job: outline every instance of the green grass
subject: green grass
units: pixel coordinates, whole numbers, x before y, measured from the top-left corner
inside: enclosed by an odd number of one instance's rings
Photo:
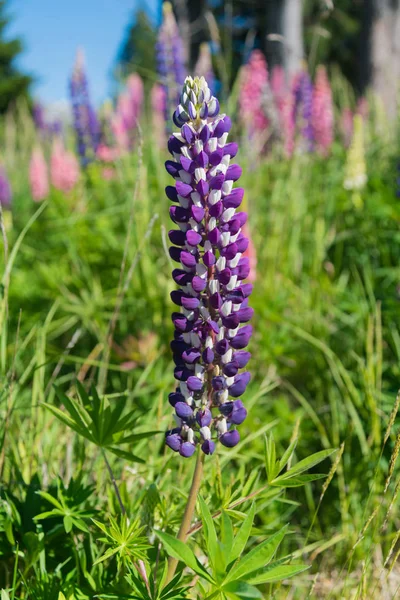
[[[258,263],[258,276],[251,302],[255,310],[251,371],[254,375],[246,400],[250,415],[241,428],[241,444],[207,459],[201,494],[212,514],[224,508],[237,526],[249,512],[252,496],[256,502],[250,545],[291,523],[280,552],[311,567],[283,583],[260,586],[264,598],[396,598],[400,581],[397,562],[400,476],[396,460],[399,447],[396,397],[399,386],[400,328],[399,305],[400,258],[400,205],[396,197],[396,146],[373,118],[367,138],[368,183],[360,206],[343,187],[346,154],[338,141],[328,159],[302,155],[289,161],[273,155],[248,163],[245,142],[237,158],[245,170],[240,184],[245,188]],[[124,569],[115,558],[96,563],[108,547],[93,519],[107,525],[110,517],[119,518],[120,508],[104,459],[105,452],[127,511],[152,546],[149,554],[152,564],[165,555],[154,537],[154,529],[174,535],[178,529],[190,483],[193,461],[185,461],[164,448],[162,433],[124,445],[120,457],[84,438],[59,421],[46,405],[64,410],[54,386],[76,399],[77,378],[88,391],[93,384],[115,410],[133,411],[137,419],[133,432],[164,431],[173,423],[167,395],[174,385],[169,345],[172,332],[170,317],[171,263],[167,253],[168,203],[162,188],[169,182],[163,167],[164,155],[146,134],[138,149],[119,163],[117,180],[106,182],[94,166],[69,197],[53,190],[46,204],[35,205],[30,198],[26,173],[33,132],[29,120],[20,116],[9,135],[8,168],[15,192],[12,221],[6,228],[8,249],[2,257],[0,432],[0,588],[8,589],[10,598],[55,599],[109,597],[105,594],[126,593]],[[331,475],[297,488],[273,488],[265,472],[264,437],[272,431],[280,458],[292,439],[298,439],[291,465],[323,449],[342,448],[321,464],[320,471]],[[202,530],[193,533],[190,544],[198,556],[206,553]],[[55,508],[46,494],[64,501],[64,513],[42,516]],[[186,597],[207,598],[200,584]],[[129,452],[141,458],[141,462],[131,462]],[[124,365],[129,360],[135,366],[127,371]]]

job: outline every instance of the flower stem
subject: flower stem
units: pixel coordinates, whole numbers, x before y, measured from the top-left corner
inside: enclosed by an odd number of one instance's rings
[[[189,534],[189,530],[193,516],[199,490],[202,482],[203,470],[205,456],[199,447],[191,487],[189,493],[188,498],[177,539],[185,543]],[[168,563],[168,571],[166,581],[166,585],[170,582],[174,576],[178,564],[178,560],[170,556]]]

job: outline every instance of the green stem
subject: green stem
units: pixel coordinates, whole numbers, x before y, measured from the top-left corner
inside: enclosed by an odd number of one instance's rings
[[[200,488],[202,480],[205,455],[202,453],[200,448],[199,448],[191,486],[189,493],[187,502],[182,520],[177,539],[185,543],[189,535],[189,531],[195,508],[197,498]],[[166,585],[173,579],[178,564],[178,560],[170,556],[168,563],[168,571],[166,581]]]

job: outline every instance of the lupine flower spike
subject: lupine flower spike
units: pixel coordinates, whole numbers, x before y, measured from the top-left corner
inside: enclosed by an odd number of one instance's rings
[[[321,155],[325,156],[328,154],[333,142],[333,106],[332,93],[326,70],[324,66],[318,66],[312,100],[312,123],[316,149]]]
[[[157,65],[161,83],[164,88],[166,96],[166,104],[165,121],[168,123],[171,114],[175,108],[179,98],[179,93],[185,77],[185,70],[183,60],[183,45],[173,11],[172,6],[170,2],[163,2],[163,22],[160,28],[156,47]]]
[[[168,397],[175,410],[177,427],[166,434],[166,444],[184,457],[192,456],[198,444],[205,454],[213,454],[217,439],[226,447],[234,447],[240,439],[236,426],[243,422],[247,413],[241,398],[250,379],[249,371],[239,372],[247,365],[251,354],[244,350],[250,339],[252,327],[245,324],[252,318],[253,310],[247,304],[253,285],[242,282],[249,275],[249,259],[242,256],[248,246],[248,240],[241,231],[247,220],[246,212],[235,212],[243,200],[244,190],[232,186],[240,178],[242,170],[239,165],[229,163],[237,155],[238,145],[233,142],[227,143],[231,122],[229,117],[219,113],[219,102],[212,95],[205,79],[187,77],[173,121],[181,130],[170,137],[168,147],[174,159],[166,162],[166,170],[176,181],[175,186],[166,187],[166,194],[173,203],[170,209],[170,217],[179,229],[169,231],[169,237],[171,242],[170,257],[179,264],[171,275],[180,288],[171,293],[172,300],[181,310],[171,315],[176,331],[171,346],[176,367],[174,373],[179,385]]]
[[[12,195],[11,186],[4,167],[0,164],[0,203],[3,209],[11,209]]]
[[[53,143],[51,161],[51,181],[55,188],[66,193],[70,192],[75,186],[79,178],[79,167],[77,159],[72,153],[65,150],[61,140],[56,138]]]
[[[299,124],[300,142],[300,151],[302,148],[311,153],[314,149],[314,135],[312,123],[312,111],[313,89],[312,82],[307,70],[305,69],[295,77],[293,85],[294,103],[294,120],[296,125]]]
[[[266,61],[261,51],[255,49],[251,54],[248,64],[245,65],[242,71],[242,77],[239,101],[240,107],[240,113],[250,138],[263,133],[268,128],[268,120],[263,109],[263,91],[268,82],[268,73]]]
[[[48,168],[41,148],[37,146],[33,151],[30,163],[29,172],[29,177],[32,197],[35,202],[39,202],[45,199],[49,192]]]
[[[359,192],[365,185],[367,181],[367,176],[364,150],[363,127],[363,120],[361,115],[355,115],[354,120],[352,141],[347,155],[346,176],[344,183],[345,189]],[[355,195],[353,200],[357,206],[361,206],[362,204],[361,196]]]
[[[73,121],[76,136],[77,148],[78,154],[80,158],[81,165],[85,167],[94,157],[100,140],[100,128],[96,113],[90,101],[89,95],[88,84],[84,64],[84,58],[82,50],[78,50],[74,68],[70,81],[70,96],[72,105]]]
[[[349,107],[345,107],[342,111],[340,118],[340,131],[343,143],[346,148],[348,148],[351,142],[352,137],[353,133],[353,112]]]

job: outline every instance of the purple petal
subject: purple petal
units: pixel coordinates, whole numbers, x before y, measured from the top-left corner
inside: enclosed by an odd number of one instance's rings
[[[201,427],[204,427],[209,426],[212,420],[212,415],[211,411],[207,408],[203,409],[205,410],[199,411],[197,412],[196,416],[196,420]]]
[[[251,376],[249,372],[245,372],[236,376],[235,379],[234,384],[229,387],[229,394],[233,397],[238,397],[242,395],[245,391],[248,384],[250,380]]]
[[[168,236],[172,244],[174,244],[178,246],[182,246],[185,244],[186,240],[186,233],[179,230],[171,230],[168,232]]]
[[[194,454],[195,450],[195,445],[192,444],[188,442],[183,442],[179,450],[180,455],[186,458],[190,457]]]
[[[215,449],[215,443],[211,440],[208,440],[204,441],[201,447],[202,451],[207,455],[210,455],[214,453]]]
[[[230,340],[230,344],[234,350],[235,349],[239,350],[245,348],[248,344],[253,331],[251,325],[248,325],[241,328],[236,335]]]
[[[174,202],[178,202],[178,193],[175,187],[173,186],[167,186],[165,189],[166,194],[169,199]]]
[[[233,360],[238,364],[239,368],[244,368],[247,364],[249,361],[251,357],[251,353],[246,351],[238,351],[233,354]]]
[[[198,293],[204,290],[207,284],[207,281],[197,276],[194,276],[191,283],[194,290],[194,291]]]
[[[189,229],[184,236],[189,245],[194,246],[198,245],[202,240],[202,235],[197,232],[193,230]]]
[[[197,262],[195,256],[190,253],[183,250],[180,255],[180,259],[183,265],[189,268],[192,268],[196,266]]]
[[[178,452],[180,449],[182,443],[182,439],[180,435],[177,433],[173,433],[171,434],[167,434],[166,437],[166,443],[173,451]]]
[[[225,433],[219,438],[221,443],[226,447],[230,448],[236,446],[240,440],[240,436],[238,431],[236,430],[232,430]]]
[[[193,411],[192,409],[187,403],[183,402],[178,402],[175,406],[175,411],[178,417],[186,420],[192,417],[193,415]]]
[[[179,195],[186,197],[190,195],[193,191],[193,190],[192,186],[183,182],[177,180],[176,185],[176,189]]]
[[[192,376],[188,377],[187,382],[186,381],[189,390],[192,391],[199,391],[202,389],[203,385],[202,381],[197,377],[195,376]]]
[[[237,208],[241,203],[243,199],[244,193],[244,189],[242,188],[236,188],[232,190],[232,191],[229,195],[225,196],[223,200],[224,208]]]
[[[205,266],[210,267],[214,265],[216,261],[215,255],[210,251],[208,251],[204,253],[203,257],[203,261],[205,265]]]
[[[196,222],[200,223],[203,219],[205,214],[205,211],[203,207],[199,207],[194,205],[192,206],[191,207],[191,213]]]

